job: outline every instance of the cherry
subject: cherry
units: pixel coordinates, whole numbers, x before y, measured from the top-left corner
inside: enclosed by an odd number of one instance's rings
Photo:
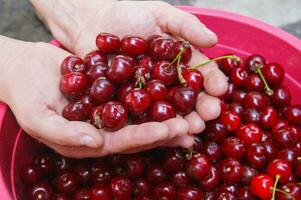
[[[221,177],[225,183],[230,184],[238,183],[240,180],[242,176],[243,172],[242,167],[239,161],[233,158],[228,158],[220,162],[220,173]]]
[[[210,170],[208,175],[199,182],[199,184],[203,190],[209,191],[215,188],[219,184],[221,177],[220,179],[220,174],[216,167],[212,166],[210,166]]]
[[[133,190],[133,185],[132,181],[128,178],[124,176],[118,176],[113,179],[112,180],[110,184],[111,192],[113,197],[114,196],[116,198],[122,198],[129,199]]]
[[[53,190],[49,184],[44,182],[40,182],[42,183],[37,183],[30,187],[28,193],[28,198],[31,200],[52,200],[53,194]]]
[[[93,65],[87,70],[86,74],[85,74],[91,84],[92,83],[98,78],[101,77],[106,76],[108,69],[108,68],[107,64],[103,63],[99,63],[94,65]]]
[[[133,75],[133,70],[132,68],[134,64],[130,57],[129,57],[122,55],[118,55],[114,57],[113,57],[111,61],[111,64],[108,71],[107,72],[107,77],[111,82],[115,84],[119,84],[124,83],[131,79],[131,78]]]
[[[226,138],[227,134],[227,132],[226,125],[217,120],[212,120],[214,121],[208,121],[210,122],[206,123],[206,128],[203,134],[204,134],[204,136],[207,140],[212,141],[219,143],[220,143]],[[201,151],[202,150],[197,150],[194,148],[197,152]]]
[[[182,71],[182,75],[185,80],[186,86],[191,88],[195,90],[198,94],[203,88],[203,84],[204,80],[203,76],[200,71],[196,69],[191,69],[187,68]]]
[[[159,101],[164,101],[166,99],[167,95],[167,89],[163,82],[159,80],[151,80],[151,81],[147,83],[145,89],[148,93],[153,103]]]
[[[239,115],[232,111],[227,111],[223,113],[222,113],[220,117],[221,122],[225,125],[228,131],[234,131],[239,128],[241,123],[241,119],[240,119]]]
[[[107,57],[100,52],[101,51],[95,50],[89,53],[84,57],[84,61],[85,65],[89,67],[90,69],[91,67],[92,66],[98,65],[101,64],[107,64],[108,62]]]
[[[172,103],[177,113],[181,114],[182,115],[186,115],[190,113],[193,110],[197,100],[197,94],[193,89],[186,87],[179,87],[181,88],[177,88],[174,94],[172,99]]]
[[[284,114],[285,114],[285,117],[289,123],[295,124],[297,125],[301,125],[301,105],[290,105],[286,110]]]
[[[162,182],[166,180],[167,178],[167,174],[165,170],[158,164],[152,164],[147,170],[146,174],[148,181],[153,182],[151,183],[155,183],[157,184]]]
[[[249,91],[262,91],[264,88],[264,84],[260,77],[256,74],[252,74],[248,76],[245,83],[245,88]]]
[[[274,182],[273,180],[270,176],[263,174],[259,174],[255,176],[254,176],[251,181],[250,188],[251,193],[262,199],[267,200],[271,199],[272,195],[272,190],[270,189],[274,186]]]
[[[234,102],[242,103],[245,98],[247,93],[243,90],[235,89],[234,89],[231,96],[231,100]]]
[[[239,103],[234,103],[236,102],[229,104],[227,109],[230,111],[232,111],[239,115],[240,116],[241,116],[244,110],[243,106]]]
[[[69,171],[73,170],[74,165],[74,161],[72,159],[64,157],[58,154],[54,156],[55,169],[56,173],[59,173],[65,171]]]
[[[241,59],[237,60],[239,59],[224,58],[224,59],[218,61],[219,68],[228,75],[231,74],[232,70],[235,68],[239,68],[243,66],[242,64],[243,64]]]
[[[176,113],[174,107],[169,103],[164,101],[160,101],[151,105],[149,113],[149,116],[152,121],[157,121],[159,122],[167,120],[171,118],[172,118],[176,117]]]
[[[113,101],[109,102],[104,105],[102,113],[101,118],[103,125],[104,128],[111,130],[117,130],[123,127],[126,123],[128,119],[128,112],[126,108],[120,103],[118,102]]]
[[[279,130],[280,128],[285,127],[289,127],[289,125],[286,121],[282,120],[277,120],[279,121],[275,123],[272,127],[272,133],[273,133]]]
[[[146,111],[150,105],[151,104],[151,100],[149,94],[143,89],[137,88],[128,92],[125,97],[125,105],[129,110],[131,113],[136,114],[140,114]]]
[[[267,63],[269,64],[264,65],[262,69],[262,73],[267,81],[270,85],[275,86],[280,85],[284,77],[284,73],[285,74],[283,67],[276,63]]]
[[[154,42],[156,39],[162,37],[159,35],[150,35],[147,39],[147,53],[150,54],[151,54],[153,48]]]
[[[272,141],[266,140],[268,141],[264,141],[263,144],[265,146],[266,150],[266,157],[268,161],[272,160],[276,158],[278,153],[278,149],[275,146]]]
[[[154,66],[151,72],[151,76],[153,80],[154,79],[160,80],[166,85],[170,85],[174,83],[177,79],[177,73],[175,67],[168,62],[166,61],[158,61]]]
[[[55,180],[55,185],[56,189],[60,194],[67,195],[72,195],[78,189],[80,185],[80,181],[79,177],[75,174],[71,172],[66,171],[58,175]]]
[[[88,80],[82,73],[76,72],[71,72],[71,73],[63,75],[60,81],[60,89],[64,96],[65,96],[70,99],[82,97],[85,92],[88,86]]]
[[[120,40],[117,36],[107,33],[101,33],[97,36],[96,40],[96,44],[100,52],[108,54],[117,52],[119,50],[120,46]]]
[[[296,163],[297,159],[297,153],[295,149],[293,148],[285,148],[278,152],[278,154],[277,158],[285,160],[290,163],[291,167],[292,166]]]
[[[166,182],[162,182],[155,186],[154,190],[153,191],[153,195],[154,199],[174,200],[178,199],[177,198],[177,193],[176,188],[172,183]]]
[[[22,166],[20,174],[21,178],[21,179],[24,183],[29,184],[37,183],[40,179],[42,174],[41,173],[38,167],[32,164],[27,164],[23,166]]]
[[[272,128],[272,127],[278,120],[277,112],[276,109],[270,106],[266,107],[262,110],[260,123],[263,128],[267,129]]]
[[[71,102],[65,106],[62,112],[62,116],[67,119],[71,121],[83,121],[87,119],[89,115],[90,111],[85,104],[81,103],[83,102],[77,101],[79,102]]]
[[[92,182],[92,172],[90,168],[88,166],[84,165],[78,165],[74,168],[74,172],[80,179],[81,184],[85,186],[89,186]]]
[[[52,196],[54,196],[53,200],[71,200],[71,198],[70,197],[59,194],[55,194]]]
[[[276,195],[276,199],[279,200],[291,200],[292,198],[292,197],[296,200],[301,199],[301,187],[299,183],[293,182],[289,182],[291,183],[287,183],[280,186],[279,189],[284,192],[277,192]]]
[[[179,149],[167,148],[164,153],[163,158],[163,167],[165,171],[170,173],[174,173],[182,171],[182,170],[184,166],[185,156],[184,158],[183,152]]]
[[[204,152],[206,155],[211,161],[211,162],[215,163],[219,161],[221,157],[221,148],[217,143],[213,142],[206,142],[204,146]]]
[[[260,110],[264,108],[269,103],[268,98],[265,94],[259,92],[253,91],[250,92],[249,91],[243,101],[243,106],[246,108],[254,108]]]
[[[273,140],[276,145],[280,148],[292,147],[296,142],[295,139],[294,134],[292,128],[287,126],[283,126],[275,131],[272,131],[273,136]]]
[[[88,114],[90,114],[90,113],[92,110],[94,105],[95,105],[90,95],[86,95],[82,97],[79,101],[79,102],[83,103],[85,107]]]
[[[216,192],[214,196],[214,200],[223,200],[225,199],[230,200],[234,200],[238,199],[234,196],[235,195],[229,192],[223,191],[219,192]]]
[[[236,130],[236,136],[243,141],[246,145],[250,145],[254,143],[258,143],[262,141],[262,133],[261,129],[255,124],[252,123],[248,124],[247,124],[240,127]]]
[[[130,56],[137,56],[143,54],[146,50],[147,45],[145,40],[144,39],[140,37],[130,36],[125,36],[121,41],[121,51],[126,54]]]
[[[171,182],[175,184],[176,186],[187,185],[188,185],[190,181],[186,173],[182,171],[179,172],[175,173],[174,173],[171,178]]]
[[[145,123],[150,121],[150,120],[149,116],[150,117],[148,112],[145,112],[141,114],[131,114],[131,122],[134,124],[140,124]],[[154,119],[153,121],[155,121]]]
[[[229,184],[223,183],[221,184],[220,184],[217,191],[220,192],[230,192],[231,194],[235,194],[237,193],[239,188],[238,184]]]
[[[273,93],[271,97],[271,101],[275,107],[281,107],[285,106],[289,104],[291,100],[291,94],[289,88],[283,85],[282,85],[273,89]]]
[[[105,183],[110,181],[113,177],[113,172],[109,165],[106,164],[102,162],[96,162],[92,164],[91,169],[93,183]]]
[[[55,164],[53,158],[46,154],[40,154],[34,158],[34,164],[41,170],[42,176],[46,176],[53,173],[53,172],[55,168]]]
[[[92,200],[91,194],[89,189],[87,188],[83,188],[79,190],[74,194],[73,199],[76,200]]]
[[[86,72],[88,68],[87,65],[84,64],[84,61],[77,57],[73,55],[70,55],[63,60],[61,64],[61,74],[64,75],[68,74],[72,72],[79,72],[84,73]]]
[[[132,179],[137,179],[141,177],[143,175],[144,171],[144,165],[141,158],[136,154],[132,154],[132,155],[127,156],[124,162],[127,176],[128,176]]]
[[[226,102],[230,102],[233,94],[233,92],[237,90],[233,83],[229,82],[228,86],[228,90],[227,91],[221,98],[225,100]]]
[[[112,198],[110,188],[108,185],[102,184],[95,184],[97,185],[93,185],[90,189],[91,196],[92,200],[111,200]]]
[[[240,200],[256,200],[256,198],[250,191],[249,187],[244,187],[240,189],[239,190],[237,195],[237,199]]]
[[[157,60],[171,60],[175,57],[176,53],[176,45],[174,41],[174,40],[167,38],[160,37],[153,39],[153,40],[151,44],[150,52],[149,52],[151,56],[155,58]]]
[[[175,46],[175,54],[178,55],[185,44],[185,50],[181,55],[181,61],[182,63],[186,63],[187,64],[190,60],[192,55],[192,51],[190,45],[187,45],[187,42],[183,41],[176,41]]]
[[[155,63],[154,64],[154,60],[150,57],[148,56],[144,56],[141,60],[138,60],[139,65],[143,67],[145,67],[150,71],[152,71],[153,68]]]
[[[245,152],[246,151],[244,142],[239,139],[240,138],[234,137],[228,137],[228,138],[224,140],[221,147],[222,151],[225,156],[225,157],[229,158],[233,158],[240,159],[244,156]]]
[[[150,194],[152,192],[153,188],[152,184],[148,181],[144,179],[138,179],[140,180],[136,180],[134,184],[134,191],[135,197],[140,196],[144,196],[144,195],[146,196]]]
[[[206,155],[198,153],[196,154],[195,154],[187,161],[186,172],[188,176],[197,181],[200,181],[208,175],[210,171],[210,167],[211,165],[209,160]]]
[[[134,83],[129,82],[121,85],[120,86],[117,90],[116,94],[118,98],[118,99],[120,102],[124,102],[125,98],[127,93],[135,88],[135,87]]]
[[[208,200],[215,200],[215,196],[214,198],[215,192],[206,192],[205,199]]]
[[[259,173],[256,169],[247,165],[243,165],[245,166],[242,166],[243,173],[242,174],[241,180],[240,182],[245,185],[250,185],[251,179]]]
[[[249,147],[246,154],[247,160],[250,165],[258,169],[261,168],[263,168],[266,164],[267,161],[266,156],[267,151],[264,145],[260,143],[255,143],[250,146]]]
[[[265,58],[260,55],[252,55],[248,57],[245,62],[245,65],[248,70],[254,72],[256,71],[256,67],[261,68],[266,64],[266,62]]]
[[[177,196],[177,200],[197,200],[204,199],[205,197],[205,193],[201,190],[196,187],[190,186],[182,186],[178,189]]]
[[[92,85],[91,89],[90,94],[93,100],[99,104],[104,103],[112,99],[115,91],[115,86],[104,77],[100,77],[96,79]]]
[[[243,86],[245,83],[247,79],[248,75],[247,71],[245,69],[238,67],[240,68],[234,68],[231,73],[230,78],[233,84],[237,86]]]
[[[280,159],[276,159],[274,160],[268,164],[267,171],[268,175],[272,177],[273,178],[279,179],[280,182],[284,183],[288,181],[290,176],[292,175],[292,170],[290,165],[286,160]]]

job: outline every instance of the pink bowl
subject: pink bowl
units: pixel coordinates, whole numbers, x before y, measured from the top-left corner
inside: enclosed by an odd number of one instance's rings
[[[203,50],[210,58],[228,53],[234,53],[244,57],[254,53],[264,55],[269,60],[277,62],[284,66],[287,74],[284,83],[292,89],[294,103],[301,102],[301,70],[299,70],[301,65],[301,41],[289,34],[281,30],[254,19],[231,13],[221,11],[183,6],[180,8],[195,15],[219,36],[219,44],[212,48]],[[1,162],[0,169],[0,192],[2,200],[18,199],[22,199],[22,187],[18,176],[20,167],[24,163],[29,161],[38,151],[36,151],[37,148],[31,139],[19,129],[18,125],[12,114],[5,105],[0,103],[0,158]],[[58,41],[51,41],[52,44],[59,46]]]

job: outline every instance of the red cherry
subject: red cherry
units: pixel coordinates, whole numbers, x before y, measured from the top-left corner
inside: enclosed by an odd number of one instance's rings
[[[238,183],[242,177],[243,171],[242,167],[239,161],[235,159],[231,158],[228,158],[220,162],[220,174],[222,179],[225,183],[230,184]]]
[[[197,153],[192,156],[192,158],[187,161],[186,172],[188,176],[197,181],[200,181],[208,175],[210,171],[210,162],[206,155],[201,154]]]
[[[262,68],[266,63],[266,62],[265,58],[260,55],[252,55],[248,57],[245,62],[245,65],[248,70],[254,72],[256,71],[256,67]]]
[[[34,159],[34,164],[38,167],[42,174],[42,176],[48,176],[48,175],[53,173],[55,166],[54,159],[50,156],[46,154],[38,154]]]
[[[190,186],[183,186],[178,189],[177,198],[179,200],[197,200],[204,199],[205,197],[205,193],[203,191],[196,187]]]
[[[246,70],[242,68],[234,68],[231,73],[230,78],[233,84],[237,86],[243,86],[245,83],[248,76],[248,74]]]
[[[264,76],[269,85],[275,86],[280,85],[284,77],[284,73],[285,74],[283,67],[276,63],[268,63],[261,69],[262,73]]]
[[[234,200],[238,199],[234,196],[235,195],[231,193],[226,191],[217,191],[214,196],[214,199],[221,200],[225,199],[230,200]]]
[[[134,83],[130,82],[127,83],[123,84],[118,88],[118,89],[116,93],[117,96],[119,101],[122,102],[124,102],[125,98],[125,97],[129,91],[133,90],[135,87]]]
[[[131,58],[128,57],[123,55],[118,55],[114,57],[113,57],[111,61],[111,64],[107,73],[107,77],[112,83],[119,84],[124,83],[131,79],[131,78],[133,75],[133,71],[132,66],[133,68],[134,64],[131,59]]]
[[[112,198],[110,189],[108,185],[100,184],[95,184],[97,185],[93,185],[90,189],[91,196],[92,200],[111,200]]]
[[[159,122],[167,120],[171,118],[175,118],[176,117],[176,113],[174,108],[173,105],[167,102],[163,101],[159,101],[151,105],[149,112],[149,116],[152,122],[153,121],[157,121]]]
[[[137,56],[143,54],[146,50],[146,42],[143,38],[139,37],[131,36],[125,36],[121,41],[121,51],[126,54],[130,56]]]
[[[240,128],[236,130],[236,136],[243,141],[246,145],[250,145],[254,143],[258,143],[262,141],[262,132],[260,128],[255,124],[247,124],[240,127]]]
[[[276,145],[281,148],[291,147],[298,141],[295,141],[295,137],[292,128],[287,126],[283,126],[275,131],[272,131],[273,136],[273,140]]]
[[[272,178],[269,176],[264,174],[260,174],[253,177],[250,185],[250,189],[251,193],[264,200],[268,200],[271,199],[272,195],[272,192],[271,187],[275,186],[274,185],[274,182]]]
[[[268,175],[272,177],[272,178],[276,178],[276,176],[278,176],[280,177],[279,181],[283,183],[287,182],[292,174],[292,170],[290,165],[286,160],[280,159],[276,159],[274,160],[268,164],[267,171]]]
[[[245,88],[249,91],[262,91],[264,88],[264,84],[260,77],[256,74],[252,74],[248,76],[245,83]]]
[[[72,72],[78,72],[85,73],[88,68],[87,65],[84,64],[84,61],[77,57],[73,55],[70,55],[63,60],[61,64],[61,74],[63,75],[68,74]]]
[[[147,53],[150,54],[151,54],[153,48],[154,42],[156,39],[162,37],[159,35],[150,35],[147,39]]]
[[[278,188],[286,193],[276,192],[276,199],[279,200],[291,200],[293,196],[295,200],[301,199],[301,187],[299,183],[293,182],[289,182],[291,183],[287,183],[280,186],[280,187]]]
[[[288,105],[290,103],[291,99],[291,94],[289,88],[283,85],[282,85],[273,89],[273,93],[271,97],[271,102],[272,102],[274,106],[278,107],[282,107]]]
[[[90,111],[82,102],[72,102],[68,104],[64,107],[64,108],[62,113],[63,117],[71,121],[82,121],[86,120],[89,115]]]
[[[141,157],[140,157],[136,154],[132,154],[127,156],[124,162],[127,176],[128,176],[132,179],[137,179],[141,177],[143,175],[144,171],[144,165],[142,161]]]
[[[100,63],[93,65],[91,67],[90,66],[86,73],[86,77],[87,77],[90,83],[93,83],[97,78],[106,76],[108,69],[108,68],[107,64],[103,63]]]
[[[169,66],[170,64],[169,62],[165,61],[158,61],[154,66],[151,72],[151,76],[153,80],[154,79],[160,80],[166,85],[170,85],[174,83],[177,79],[177,73],[175,68],[173,65]]]
[[[285,117],[289,123],[299,125],[301,125],[301,105],[290,105],[292,106],[288,106],[288,107],[285,112],[285,114],[284,112]]]
[[[88,81],[86,77],[81,73],[77,72],[71,72],[73,73],[66,74],[61,77],[60,84],[60,89],[64,96],[65,96],[68,98],[78,98],[82,96],[85,92],[88,86]]]
[[[120,40],[117,36],[107,33],[101,33],[97,36],[96,40],[96,44],[99,50],[103,53],[109,54],[110,53],[114,53],[118,51],[120,47]]]
[[[252,166],[258,169],[262,168],[266,165],[267,161],[267,157],[266,159],[267,154],[267,150],[265,146],[263,144],[259,143],[253,143],[248,149],[246,154],[247,162]]]
[[[74,200],[90,200],[92,198],[91,195],[90,190],[87,188],[82,188],[76,192],[73,197]]]
[[[297,161],[297,153],[295,149],[293,148],[285,148],[278,152],[278,154],[277,158],[284,160],[286,160],[292,167]]]
[[[23,166],[22,166],[20,175],[21,177],[22,182],[26,183],[27,184],[32,184],[37,183],[40,179],[42,174],[38,167],[32,164],[28,164]]]
[[[163,82],[159,80],[150,80],[152,81],[148,82],[145,88],[145,89],[148,93],[150,96],[152,102],[163,101],[166,99],[167,95],[167,89]]]
[[[212,161],[210,162],[216,163],[220,160],[221,156],[221,148],[218,143],[212,142],[206,142],[204,146],[204,152],[209,159]]]
[[[270,161],[276,158],[278,153],[278,150],[273,143],[271,139],[270,141],[268,140],[267,140],[263,142],[263,144],[265,147],[267,152],[266,153],[266,157],[268,161]]]
[[[188,87],[179,87],[181,88],[177,88],[174,94],[172,99],[172,103],[177,113],[181,114],[182,115],[186,115],[190,113],[194,108],[197,100],[197,93],[192,89]]]
[[[92,172],[90,168],[88,166],[84,165],[78,165],[74,168],[74,172],[80,179],[81,184],[85,186],[89,186],[92,182]]]
[[[94,162],[91,167],[91,171],[92,175],[93,183],[97,184],[99,183],[101,184],[109,182],[113,177],[113,171],[109,165],[103,162]]]
[[[187,68],[185,69],[184,69],[182,73],[183,77],[184,78],[186,82],[186,86],[191,88],[195,90],[198,94],[203,88],[203,83],[204,79],[201,73],[201,72],[196,69],[191,69]]]
[[[202,189],[207,190],[205,191],[209,191],[215,188],[220,182],[220,174],[216,167],[212,166],[210,167],[210,171],[208,175],[199,182],[200,185]]]
[[[272,128],[272,127],[278,120],[277,111],[273,107],[269,106],[267,107],[262,110],[260,123],[261,125],[261,127],[268,129],[268,128]]]
[[[246,165],[242,167],[243,171],[243,173],[241,179],[241,183],[245,185],[250,185],[250,183],[253,177],[257,175],[259,173],[256,169],[251,167],[247,165]]]
[[[181,49],[185,43],[186,47],[185,45],[185,50],[181,56],[181,62],[186,63],[188,63],[190,60],[192,53],[192,51],[190,45],[187,46],[185,42],[183,41],[177,41],[175,44],[175,54],[178,55],[180,53]]]
[[[153,188],[152,184],[148,181],[144,179],[138,179],[140,180],[136,180],[134,184],[134,191],[135,197],[142,196],[146,196],[150,194],[152,192]]]
[[[165,171],[160,165],[156,164],[152,164],[147,170],[146,176],[147,176],[148,181],[152,182],[157,184],[162,182],[166,180],[167,178],[167,173]]]
[[[175,57],[176,53],[176,49],[175,48],[176,46],[174,40],[172,39],[160,37],[153,39],[152,43],[151,44],[150,52],[148,53],[157,60],[166,60],[170,61],[171,60]]]
[[[118,199],[119,198],[129,199],[133,190],[133,184],[131,180],[124,176],[117,176],[111,181],[110,185],[112,196],[113,196]]]
[[[247,93],[243,90],[235,89],[234,89],[231,96],[231,100],[234,102],[242,103],[245,98]]]
[[[141,60],[138,60],[138,64],[143,67],[145,67],[150,71],[152,71],[153,68],[155,63],[154,64],[154,60],[150,57],[148,56],[144,56]]]
[[[151,104],[151,100],[149,94],[143,89],[136,88],[128,92],[125,97],[125,104],[131,113],[136,114],[140,114],[146,111],[150,105]]]
[[[125,126],[126,123],[128,119],[128,112],[127,110],[121,103],[112,101],[107,103],[106,103],[103,108],[102,115],[102,120],[104,128],[111,130],[117,130]]]
[[[171,182],[175,184],[176,186],[187,185],[188,185],[190,181],[186,173],[182,171],[180,172],[174,173],[171,178]]]
[[[218,120],[214,120],[206,123],[206,128],[203,134],[204,134],[204,136],[207,140],[212,141],[219,143],[223,142],[223,141],[226,137],[228,133],[225,125],[219,121]]]
[[[174,200],[178,199],[177,198],[177,194],[176,187],[171,183],[167,182],[163,182],[155,186],[154,190],[153,191],[153,195],[154,199]]]
[[[58,175],[55,180],[55,185],[56,189],[60,194],[67,195],[71,195],[75,193],[79,187],[80,185],[80,181],[79,177],[75,174],[71,172],[65,172]]]
[[[250,187],[244,187],[240,189],[237,194],[237,198],[240,200],[256,200],[256,198],[251,192],[249,188]]]
[[[150,121],[149,113],[147,112],[145,112],[141,114],[131,114],[131,122],[134,124],[140,124],[145,123]]]
[[[44,182],[40,182],[42,183],[38,183],[30,187],[28,193],[29,200],[52,200],[53,194],[53,190],[49,184]]]
[[[54,156],[55,169],[56,173],[60,173],[65,171],[69,171],[73,170],[74,160],[73,160],[69,158],[64,157],[58,154]]]
[[[96,79],[92,85],[91,89],[90,94],[93,100],[99,104],[104,103],[112,99],[115,92],[115,86],[104,77],[98,77],[100,78]]]
[[[241,120],[238,114],[237,114],[232,111],[227,111],[223,113],[222,113],[220,117],[221,121],[226,127],[228,131],[233,131],[239,128],[241,123]]]
[[[246,108],[254,108],[260,110],[262,109],[269,104],[269,100],[267,96],[264,94],[259,92],[253,91],[250,92],[249,91],[243,101],[243,106]]]
[[[93,51],[89,53],[85,56],[84,61],[85,65],[89,66],[89,67],[97,65],[103,63],[103,64],[107,64],[108,62],[107,57],[104,55],[99,51],[95,50],[96,51]]]
[[[223,141],[221,148],[224,155],[228,158],[233,158],[240,159],[244,156],[245,152],[246,151],[244,142],[238,138],[234,137],[229,137]]]
[[[231,101],[232,95],[235,90],[237,90],[233,83],[230,82],[228,85],[228,89],[226,93],[220,98],[223,99],[227,102]]]
[[[218,64],[220,69],[228,75],[231,73],[234,68],[238,68],[243,66],[242,60],[227,58],[224,59],[220,60],[219,59]],[[226,54],[225,56],[227,56]]]
[[[185,156],[184,158],[183,152],[179,149],[167,148],[164,153],[163,158],[163,166],[164,170],[170,173],[174,173],[182,171],[182,170],[184,166]]]

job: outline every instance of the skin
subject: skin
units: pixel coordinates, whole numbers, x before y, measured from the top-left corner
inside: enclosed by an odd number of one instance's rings
[[[62,60],[71,53],[44,43],[33,43],[17,41],[0,36],[0,46],[5,46],[0,51],[0,56],[7,59],[0,61],[0,99],[10,106],[22,128],[33,137],[39,140],[63,155],[76,158],[104,156],[113,153],[130,153],[161,146],[182,146],[187,148],[193,145],[194,139],[193,135],[202,132],[205,127],[205,121],[217,118],[220,113],[220,100],[216,97],[225,93],[228,87],[226,78],[214,63],[200,69],[205,78],[204,83],[205,92],[200,93],[195,111],[184,117],[179,116],[161,123],[157,122],[151,122],[138,125],[129,125],[115,132],[108,132],[96,129],[90,124],[83,122],[70,122],[64,119],[61,115],[63,107],[67,102],[58,89],[60,74],[59,66]],[[94,0],[85,1],[79,0],[66,1],[61,0],[31,0],[38,13],[55,37],[68,51],[81,57],[92,50],[96,49],[95,38],[99,32],[106,32],[113,33],[121,37],[125,35],[137,35],[145,38],[152,34],[164,34],[169,33],[178,39],[183,38],[195,46],[204,48],[213,46],[217,41],[216,35],[209,30],[195,17],[177,9],[166,3],[156,1],[150,2]],[[209,59],[194,49],[190,65],[195,65]]]

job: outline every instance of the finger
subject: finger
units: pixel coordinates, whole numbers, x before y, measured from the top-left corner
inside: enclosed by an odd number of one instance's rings
[[[201,118],[205,121],[207,121],[215,119],[220,115],[221,108],[220,105],[220,101],[218,98],[208,95],[205,93],[200,93],[196,104],[196,109]]]
[[[190,42],[194,45],[200,47],[210,47],[217,43],[217,36],[203,24],[202,24],[198,18],[192,15],[178,9],[168,4],[167,4],[156,10],[156,14],[158,15],[158,23],[162,30],[162,31],[176,35],[178,35],[182,37]]]
[[[199,69],[202,73],[204,77],[204,87],[207,93],[214,96],[220,96],[224,94],[227,91],[228,87],[228,82],[226,76],[222,73],[224,72],[220,71],[216,63],[214,62],[213,62],[209,64],[199,68]],[[189,64],[191,66],[195,66],[204,62],[208,60],[208,58],[197,50],[193,48],[192,51],[192,57]]]
[[[187,122],[188,122],[189,126],[189,133],[190,135],[195,134],[197,134],[201,132],[205,129],[205,123],[204,121],[197,112],[194,111],[184,117]]]
[[[180,146],[188,149],[189,148],[193,146],[194,142],[194,136],[184,135],[186,136],[179,136],[173,139],[173,140],[166,144],[166,146],[175,147],[176,147]]]

